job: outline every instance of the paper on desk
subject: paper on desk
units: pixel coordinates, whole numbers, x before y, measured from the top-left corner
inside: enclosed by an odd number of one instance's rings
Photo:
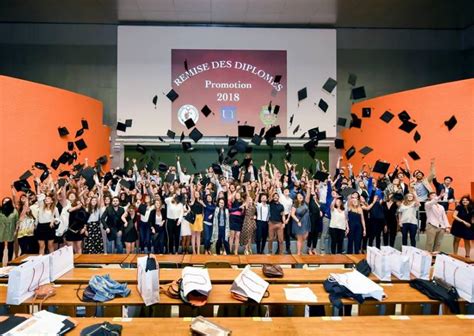
[[[290,301],[307,302],[317,302],[317,298],[316,296],[310,288],[306,287],[301,287],[303,288],[284,288],[286,299],[286,300]]]
[[[6,335],[9,336],[30,336],[34,335],[49,336],[53,336],[57,335],[64,325],[62,322],[57,322],[50,319],[44,319],[36,317],[31,317],[16,327],[9,331]]]
[[[44,310],[32,314],[34,315],[34,316],[42,319],[47,321],[58,322],[63,322],[66,318],[67,320],[68,316],[52,313],[48,311]]]
[[[40,255],[32,255],[30,256],[29,256],[23,259],[21,262],[24,262],[36,259],[36,258],[43,257]]]

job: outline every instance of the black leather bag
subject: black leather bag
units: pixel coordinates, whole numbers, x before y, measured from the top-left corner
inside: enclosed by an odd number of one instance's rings
[[[371,268],[368,263],[366,259],[364,259],[362,260],[356,264],[356,270],[361,273],[365,276],[368,277],[371,273],[372,272]]]
[[[112,324],[108,322],[102,322],[104,323],[95,324],[87,327],[82,330],[80,334],[82,336],[118,336],[122,334],[122,326],[117,324]]]

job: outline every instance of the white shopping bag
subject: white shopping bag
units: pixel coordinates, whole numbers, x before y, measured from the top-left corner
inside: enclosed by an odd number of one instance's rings
[[[341,285],[349,289],[352,293],[361,295],[365,298],[371,297],[377,299],[375,300],[381,301],[385,295],[383,288],[356,270],[351,272],[335,274],[333,273],[330,274],[330,279],[332,279]]]
[[[65,246],[49,254],[50,268],[50,277],[51,281],[54,281],[66,273],[74,268],[74,257],[73,250],[72,246]]]
[[[138,290],[146,306],[152,305],[158,303],[160,299],[159,292],[159,266],[155,259],[154,255],[137,258],[137,270]]]
[[[237,277],[234,281],[231,287],[231,291],[237,294],[251,299],[258,303],[261,301],[267,290],[269,283],[263,279],[251,270],[248,264],[241,273]]]
[[[402,255],[409,257],[410,269],[411,274],[418,278],[425,280],[429,280],[430,276],[430,272],[432,259],[432,255],[426,251],[414,247],[408,246],[402,246]]]
[[[6,303],[12,305],[19,305],[34,295],[34,291],[40,286],[45,284],[50,283],[49,260],[49,256],[39,256],[34,259],[24,263],[16,267],[9,274]]]
[[[182,286],[184,295],[186,298],[191,291],[196,291],[205,296],[208,296],[212,288],[211,281],[209,275],[208,270],[204,268],[190,267],[185,267],[182,271]]]
[[[391,272],[390,261],[389,256],[382,253],[382,251],[375,247],[367,246],[367,262],[371,268],[372,272],[376,277],[382,281],[391,281]]]
[[[474,303],[474,266],[468,264],[447,255],[439,254],[436,257],[433,277],[438,278],[456,288],[459,296],[470,303]]]
[[[391,273],[397,278],[401,280],[410,280],[410,260],[408,256],[404,255],[399,251],[389,246],[385,246],[381,247],[381,252],[389,257],[389,262],[391,269]]]

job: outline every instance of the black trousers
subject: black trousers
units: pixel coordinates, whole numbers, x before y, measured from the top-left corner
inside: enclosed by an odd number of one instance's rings
[[[311,227],[310,231],[308,235],[307,243],[307,247],[311,249],[316,249],[318,239],[321,233],[322,223],[322,218],[314,218],[310,216],[311,223]]]
[[[256,223],[256,244],[257,254],[263,254],[264,252],[268,236],[268,222],[266,221],[257,220]]]
[[[37,254],[38,252],[38,242],[34,236],[25,236],[18,239],[21,251],[19,252],[22,254]]]
[[[284,231],[285,248],[288,253],[290,251],[292,234],[292,222],[291,218],[285,226]]]
[[[377,248],[380,248],[381,244],[381,238],[383,230],[385,226],[385,219],[381,218],[382,219],[372,218],[370,219],[371,225],[371,230],[369,234],[368,232],[368,244],[369,246],[373,246],[374,239]]]
[[[389,246],[394,247],[394,245],[397,233],[398,228],[398,224],[396,222],[390,223],[392,222],[388,222],[387,225],[387,232],[384,232],[383,235],[383,242],[384,246]]]
[[[12,240],[11,242],[7,242],[8,256],[8,261],[11,261],[13,257],[14,249],[14,243]],[[0,242],[0,248],[1,252],[0,256],[1,256],[0,262],[2,262],[3,261],[5,245],[5,242]]]
[[[343,243],[345,235],[345,230],[336,228],[329,228],[329,234],[331,238],[331,253],[334,254],[338,254],[343,253]]]
[[[179,248],[180,236],[180,226],[177,225],[177,219],[167,219],[166,226],[166,230],[167,236],[166,234],[167,241],[166,239],[166,244],[168,247],[168,253],[172,254],[177,253],[178,253]]]
[[[420,202],[419,214],[420,226],[420,230],[421,232],[425,232],[426,228],[426,223],[427,219],[425,209],[425,202]]]

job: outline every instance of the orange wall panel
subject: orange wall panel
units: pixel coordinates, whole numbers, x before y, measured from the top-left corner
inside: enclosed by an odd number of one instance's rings
[[[58,158],[67,148],[67,142],[83,138],[89,147],[78,153],[78,159],[75,163],[83,163],[85,158],[89,159],[89,164],[93,165],[98,157],[105,155],[110,156],[110,145],[109,141],[110,129],[102,124],[103,107],[101,102],[91,98],[61,89],[9,77],[0,76],[0,198],[10,195],[10,186],[21,174],[32,166],[35,161],[43,162],[49,166],[53,158]],[[81,126],[81,119],[87,119],[90,128],[84,132],[83,136],[75,139],[75,133]],[[60,125],[67,127],[70,133],[67,137],[60,138],[57,129]],[[62,169],[66,170],[68,166],[62,164],[56,173]],[[35,175],[40,175],[41,171],[33,171]]]
[[[357,103],[352,106],[352,112],[361,118],[363,107],[372,107],[372,113],[371,118],[362,118],[362,129],[350,128],[342,132],[346,150],[354,146],[357,152],[350,160],[357,172],[363,162],[373,165],[377,159],[385,160],[391,163],[390,171],[406,157],[409,161],[411,170],[420,169],[427,175],[432,157],[436,159],[437,176],[441,180],[447,175],[453,176],[454,180],[453,184],[456,198],[471,192],[471,184],[474,180],[474,146],[474,79],[469,79],[416,89],[383,96]],[[402,124],[397,115],[403,110],[407,112],[418,126],[409,135],[398,128]],[[396,115],[388,125],[380,120],[380,116],[387,110]],[[450,132],[444,124],[452,115],[456,116],[458,123]],[[358,151],[365,146],[371,147],[375,150],[364,157]],[[409,151],[416,151],[422,159],[414,161],[407,155]],[[421,139],[417,144],[413,139],[416,130],[421,134]]]

